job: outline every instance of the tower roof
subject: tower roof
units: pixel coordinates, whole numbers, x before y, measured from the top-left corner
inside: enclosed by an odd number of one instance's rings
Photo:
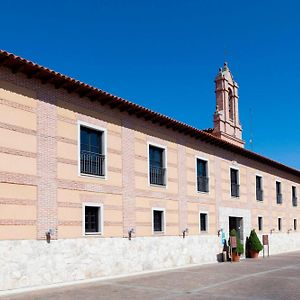
[[[232,80],[234,82],[233,76],[228,66],[228,63],[225,61],[223,65],[223,67],[219,68],[219,71],[216,77],[216,79],[223,78],[224,76],[224,78]]]

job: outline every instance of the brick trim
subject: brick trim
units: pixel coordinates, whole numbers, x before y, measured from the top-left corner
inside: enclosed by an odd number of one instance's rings
[[[29,112],[34,113],[36,113],[36,109],[32,107],[12,101],[6,99],[0,98],[0,104],[3,105],[18,109]]]
[[[9,130],[14,131],[21,133],[23,133],[31,135],[36,135],[38,131],[30,129],[18,126],[5,123],[1,122],[0,123],[0,128]]]
[[[19,184],[24,185],[31,185],[36,186],[38,181],[38,177],[36,176],[24,174],[7,172],[0,172],[0,182],[7,183]]]
[[[37,156],[37,154],[33,152],[26,151],[14,149],[6,147],[0,147],[0,152],[2,153],[14,155],[27,157],[32,158],[36,158]]]
[[[24,220],[18,219],[20,220],[16,219],[0,219],[0,225],[15,225],[20,226],[31,225],[35,225],[36,223],[36,221],[34,220]]]
[[[1,197],[0,200],[0,205],[18,205],[31,206],[35,206],[37,202],[36,200],[26,199],[11,198],[7,198]]]

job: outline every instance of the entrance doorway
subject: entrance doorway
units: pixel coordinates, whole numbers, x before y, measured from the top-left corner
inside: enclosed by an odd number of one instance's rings
[[[241,217],[237,217],[229,216],[229,232],[233,229],[235,229],[237,233],[237,238],[239,238],[243,244],[244,237],[243,234],[243,218]]]

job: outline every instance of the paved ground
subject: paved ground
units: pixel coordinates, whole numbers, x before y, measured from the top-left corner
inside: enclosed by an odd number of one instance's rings
[[[182,269],[139,276],[99,282],[98,283],[78,285],[67,287],[40,291],[1,298],[1,300],[22,300],[39,299],[46,300],[90,300],[107,299],[111,300],[118,299],[135,299],[148,300],[152,299],[165,300],[174,299],[179,300],[206,299],[204,300],[223,299],[282,299],[286,300],[291,299],[300,300],[300,252],[294,252],[288,254],[275,256],[264,259],[253,260],[249,259],[238,263],[222,263]]]

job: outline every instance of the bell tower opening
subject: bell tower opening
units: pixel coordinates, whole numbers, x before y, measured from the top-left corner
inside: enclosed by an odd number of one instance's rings
[[[238,84],[235,82],[226,62],[225,61],[223,68],[220,68],[215,80],[216,106],[216,110],[214,114],[214,125],[213,134],[218,137],[241,147],[244,147],[245,143],[242,138],[242,127],[239,120],[238,101]]]

